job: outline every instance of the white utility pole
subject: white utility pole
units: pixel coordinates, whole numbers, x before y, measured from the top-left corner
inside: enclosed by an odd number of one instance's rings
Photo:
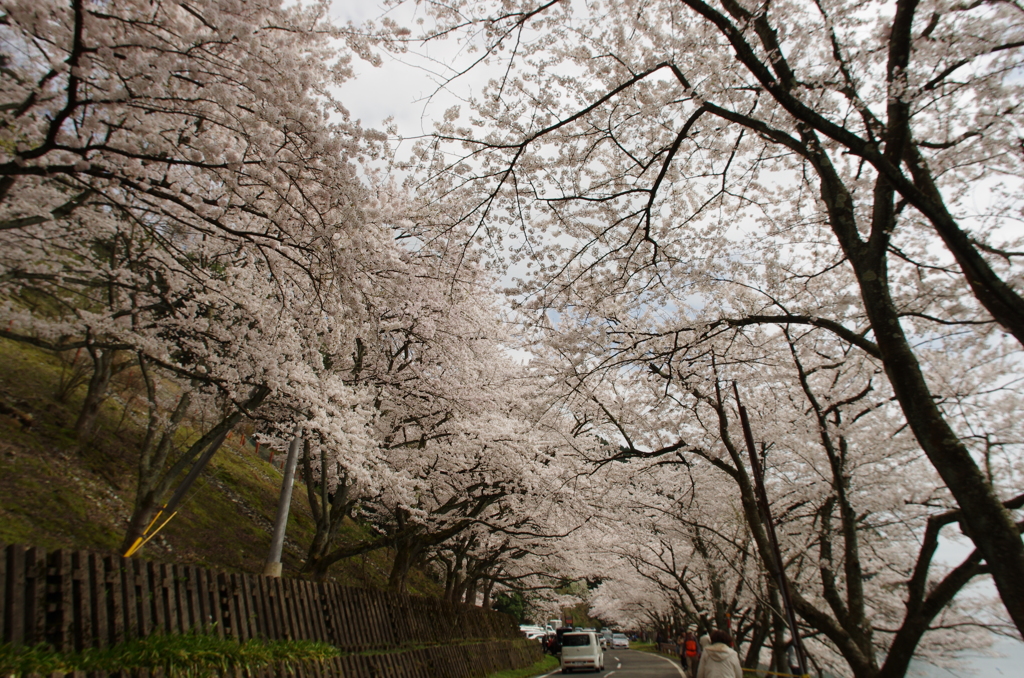
[[[288,456],[285,465],[281,493],[272,535],[270,551],[263,572],[264,576],[280,577],[282,573],[282,565],[281,560],[285,535],[290,508],[294,477],[301,440],[301,424],[296,426],[293,439],[290,444]]]

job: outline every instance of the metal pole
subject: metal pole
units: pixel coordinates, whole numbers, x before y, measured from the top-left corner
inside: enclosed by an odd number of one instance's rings
[[[301,423],[295,427],[294,436],[289,448],[288,458],[285,465],[280,498],[273,530],[270,550],[263,572],[264,576],[280,577],[282,573],[281,559],[285,535],[290,508],[294,477],[301,440]]]
[[[767,527],[768,536],[776,565],[776,578],[784,603],[787,619],[800,668],[801,675],[807,675],[807,663],[804,649],[797,625],[780,549],[763,479],[763,472],[757,454],[752,432],[746,410],[741,403],[737,384],[734,380],[733,385],[741,423],[750,459],[759,506]]]

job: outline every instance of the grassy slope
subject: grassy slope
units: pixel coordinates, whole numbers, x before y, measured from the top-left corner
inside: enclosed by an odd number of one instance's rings
[[[134,497],[135,468],[143,418],[141,398],[134,398],[129,374],[122,375],[112,390],[123,397],[109,399],[100,418],[100,430],[92,443],[81,445],[74,439],[73,428],[82,389],[71,396],[67,405],[57,402],[54,396],[61,376],[61,364],[54,356],[31,347],[0,339],[0,401],[32,415],[34,423],[27,431],[12,417],[0,415],[0,543],[23,543],[47,548],[75,548],[113,552],[119,547]],[[197,564],[230,571],[261,573],[281,485],[281,472],[256,455],[253,447],[233,438],[216,454],[176,517],[143,549],[144,558]],[[304,485],[295,485],[283,561],[286,576],[297,573],[314,530]],[[384,586],[390,565],[388,552],[382,551],[335,565],[331,578],[343,584],[366,587]],[[411,581],[411,593],[437,594],[438,585],[419,572]],[[359,525],[349,525],[346,532],[354,538],[363,532]],[[124,399],[134,404],[125,417]]]

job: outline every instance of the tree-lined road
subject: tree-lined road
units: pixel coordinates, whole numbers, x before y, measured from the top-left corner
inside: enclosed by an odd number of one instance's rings
[[[617,650],[605,652],[605,670],[594,675],[598,675],[606,677],[613,676],[617,678],[683,678],[685,674],[678,664],[669,659],[658,655],[632,650]],[[559,669],[538,678],[563,675]]]

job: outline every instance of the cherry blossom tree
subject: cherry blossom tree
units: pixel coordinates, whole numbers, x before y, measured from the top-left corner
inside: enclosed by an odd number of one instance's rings
[[[139,535],[174,482],[204,451],[213,451],[238,421],[260,407],[294,413],[322,439],[355,455],[366,450],[364,395],[331,370],[352,344],[366,318],[364,296],[402,260],[393,242],[394,203],[389,189],[358,163],[376,154],[379,138],[354,126],[328,89],[345,79],[353,51],[369,57],[364,44],[325,21],[327,3],[285,7],[278,3],[8,3],[3,4],[4,71],[0,133],[0,228],[4,241],[4,336],[54,350],[85,348],[96,362],[78,429],[84,434],[92,427],[118,355],[130,357],[146,386],[150,420],[140,454],[138,494],[126,544]],[[214,423],[180,451],[171,442],[188,412],[215,409]],[[158,393],[157,381],[180,393],[172,398]]]
[[[631,537],[610,550],[664,589],[681,617],[700,624],[700,609],[723,625],[725,613],[733,614],[734,630],[752,639],[745,660],[751,668],[758,663],[760,644],[768,634],[777,666],[783,661],[787,641],[776,582],[779,568],[768,541],[735,420],[735,403],[721,384],[735,378],[741,385],[768,470],[768,490],[782,543],[783,567],[792,587],[794,606],[815,639],[812,658],[830,671],[862,676],[900,676],[915,653],[941,657],[949,629],[961,634],[982,614],[954,598],[973,578],[988,571],[977,550],[951,569],[933,562],[940,531],[962,515],[922,457],[876,363],[820,329],[774,331],[758,326],[739,327],[697,346],[682,346],[674,332],[651,332],[648,316],[621,319],[611,332],[625,339],[617,348],[599,338],[609,329],[592,325],[596,309],[588,309],[584,318],[562,315],[553,353],[578,418],[619,443],[591,460],[611,475],[610,486],[629,490],[609,493],[602,504]],[[979,389],[991,374],[1003,373],[998,350],[975,362],[949,364],[943,372],[966,403],[1018,399],[1016,388]],[[647,464],[624,471],[617,466],[640,459]],[[709,600],[688,590],[710,592]],[[610,513],[618,505],[627,513]]]
[[[366,393],[376,451],[364,469],[359,460],[338,462],[338,453],[322,443],[308,447],[303,469],[318,527],[305,567],[318,579],[338,560],[386,547],[395,553],[389,587],[403,591],[412,566],[454,553],[448,578],[449,598],[472,599],[491,590],[501,560],[522,550],[518,533],[532,526],[529,496],[540,502],[548,483],[537,468],[552,464],[546,430],[542,416],[531,410],[530,376],[505,354],[508,339],[491,292],[489,275],[463,261],[457,272],[447,270],[445,260],[429,250],[410,248],[401,255],[405,268],[393,270],[385,284],[394,289],[388,294],[367,295],[370,320],[361,326],[350,358],[336,364],[346,382]],[[356,516],[373,527],[371,536],[353,543],[337,543],[337,529],[346,516]],[[477,562],[467,570],[467,557]]]
[[[324,20],[326,3],[284,8],[277,2],[90,3],[82,2],[4,2],[5,63],[2,180],[6,230],[65,216],[97,195],[147,226],[146,213],[165,214],[175,227],[210,236],[229,236],[249,241],[257,251],[277,250],[297,264],[305,261],[300,249],[315,238],[328,236],[344,215],[338,211],[360,197],[352,163],[364,154],[364,134],[347,120],[346,111],[328,95],[327,88],[347,77],[350,51],[335,55],[329,41],[347,36]]]
[[[733,1],[455,2],[431,4],[436,21],[419,40],[472,34],[483,61],[502,66],[489,89],[473,100],[470,126],[453,110],[421,152],[441,197],[452,195],[464,208],[452,227],[511,249],[537,273],[523,289],[523,301],[537,311],[619,304],[603,316],[614,322],[638,306],[660,303],[679,308],[678,335],[692,345],[710,328],[757,324],[815,326],[829,331],[883,364],[886,378],[915,438],[962,510],[961,526],[977,545],[1018,632],[1024,628],[1024,545],[1012,507],[1014,488],[987,478],[956,414],[943,406],[930,346],[998,343],[1010,353],[1023,341],[1019,241],[1012,231],[1020,210],[1019,98],[1020,10],[1014,5],[902,1],[857,5],[824,2],[759,5]],[[709,299],[738,297],[744,302],[722,303],[717,319],[697,313]],[[686,282],[662,288],[665,277]]]

